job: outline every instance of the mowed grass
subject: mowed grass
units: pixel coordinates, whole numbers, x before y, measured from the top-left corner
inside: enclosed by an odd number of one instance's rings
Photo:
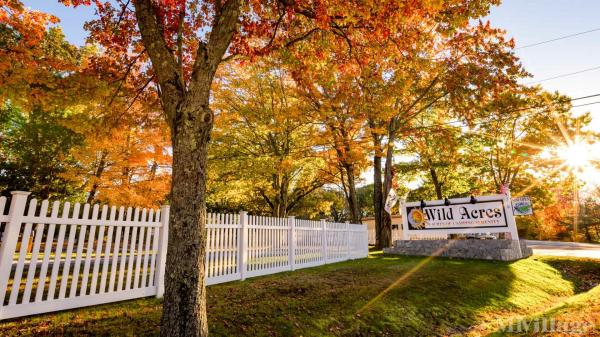
[[[368,335],[401,336],[460,335],[464,334],[483,335],[497,331],[505,321],[543,313],[581,292],[581,296],[597,293],[597,288],[588,293],[582,283],[600,277],[600,263],[591,260],[537,257],[510,263],[502,262],[385,256],[380,253],[372,253],[369,258],[212,286],[208,288],[208,310],[210,331],[213,336],[245,335],[250,336],[345,336]],[[158,334],[161,314],[161,300],[149,298],[9,321],[0,323],[0,335],[111,335],[152,336]],[[582,297],[583,304],[589,299]]]

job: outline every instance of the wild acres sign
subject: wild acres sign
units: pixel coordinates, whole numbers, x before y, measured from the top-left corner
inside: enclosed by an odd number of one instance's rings
[[[444,229],[461,228],[484,227],[508,227],[508,225],[504,211],[504,206],[502,201],[492,201],[472,204],[466,203],[437,206],[425,206],[407,207],[408,221],[411,229]]]
[[[434,233],[447,234],[492,233],[510,232],[513,239],[517,239],[518,237],[510,200],[506,195],[498,194],[499,195],[482,196],[474,199],[464,198],[446,200],[435,200],[423,202],[415,202],[403,203],[402,207],[403,225],[403,234],[407,239],[411,233],[417,235],[426,231]]]

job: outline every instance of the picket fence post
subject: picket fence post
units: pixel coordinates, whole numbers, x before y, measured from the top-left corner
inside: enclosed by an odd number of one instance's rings
[[[12,197],[8,215],[9,219],[6,223],[4,233],[2,234],[0,250],[0,305],[4,304],[8,281],[11,273],[13,257],[19,237],[20,230],[28,196],[31,192],[17,191],[11,191]],[[5,210],[0,210],[1,213]]]
[[[363,257],[368,257],[369,255],[369,244],[368,231],[368,227],[366,224],[362,226],[364,226],[365,230],[363,236],[364,234],[363,250],[364,248]]]
[[[346,260],[349,260],[350,258],[351,253],[350,246],[350,223],[349,221],[345,221],[345,240],[346,256]]]
[[[245,275],[247,270],[248,248],[248,216],[246,211],[240,211],[239,215],[240,227],[238,242],[238,266],[241,280],[245,280],[246,276]]]
[[[157,267],[155,271],[156,287],[156,298],[162,298],[164,294],[164,283],[165,273],[166,259],[168,243],[168,232],[169,226],[170,206],[168,205],[163,205],[161,208],[161,226],[159,230],[159,239],[158,246],[157,259],[156,263]]]
[[[295,216],[289,216],[288,219],[288,247],[289,251],[288,258],[288,262],[290,270],[295,270],[295,252],[296,244],[295,235]]]
[[[328,248],[327,247],[327,240],[326,225],[326,221],[325,219],[321,219],[321,232],[322,240],[321,238],[322,245],[322,249],[323,263],[326,264],[328,263],[327,252]]]

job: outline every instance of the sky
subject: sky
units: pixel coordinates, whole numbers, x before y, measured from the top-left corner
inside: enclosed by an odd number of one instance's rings
[[[507,35],[515,39],[517,47],[600,28],[598,17],[600,10],[600,1],[594,0],[505,0],[499,7],[495,7],[487,18],[495,26],[507,30]],[[528,83],[560,75],[600,66],[600,30],[594,32],[541,45],[515,50],[526,70],[535,76]],[[558,91],[573,98],[591,95],[600,93],[600,67],[596,70],[552,80],[539,82],[546,90]],[[576,113],[591,112],[593,117],[592,128],[600,132],[600,104],[572,109]],[[600,101],[600,97],[574,101],[577,105]]]

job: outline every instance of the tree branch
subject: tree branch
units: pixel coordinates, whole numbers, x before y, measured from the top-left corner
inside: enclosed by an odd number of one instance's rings
[[[161,89],[161,102],[170,124],[172,125],[175,119],[176,108],[181,101],[185,92],[185,87],[183,79],[178,67],[175,58],[169,49],[167,45],[157,19],[151,0],[138,0],[134,2],[136,16],[140,32],[145,46],[152,63],[154,71]]]
[[[227,0],[221,7],[217,9],[214,22],[207,43],[200,42],[198,48],[195,62],[193,67],[192,78],[190,83],[189,92],[194,93],[201,83],[209,83],[222,59],[230,43],[236,28],[240,12],[240,0]]]
[[[297,37],[288,41],[285,45],[286,48],[291,46],[298,42],[299,42],[307,38],[315,32],[320,30],[318,29],[320,28],[313,28],[304,34]]]

